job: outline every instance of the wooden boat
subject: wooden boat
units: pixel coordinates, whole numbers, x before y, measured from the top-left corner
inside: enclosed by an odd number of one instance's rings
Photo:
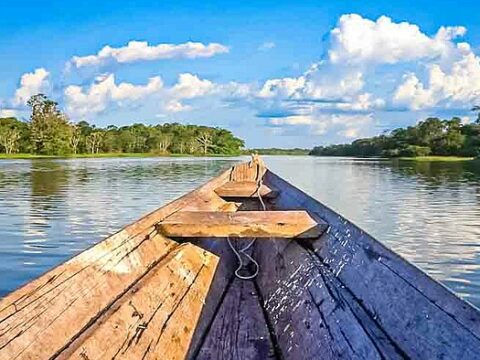
[[[155,211],[12,293],[0,302],[0,359],[268,359],[402,359],[480,359],[480,312],[341,216],[291,185],[264,167],[260,159],[254,158],[251,162],[237,165],[190,193]],[[258,276],[245,281],[235,275],[238,265],[238,255],[250,264],[236,274],[247,278],[259,267]],[[233,252],[228,242],[241,251]]]

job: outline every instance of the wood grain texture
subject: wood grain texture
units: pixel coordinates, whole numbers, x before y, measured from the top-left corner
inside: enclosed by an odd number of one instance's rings
[[[226,198],[245,198],[258,197],[258,193],[263,198],[275,198],[278,194],[278,190],[269,187],[263,184],[259,188],[259,184],[254,181],[230,181],[215,189],[216,194],[221,197]]]
[[[275,206],[279,209],[307,209],[313,217],[325,220],[330,226],[329,230],[318,240],[311,244],[316,256],[326,265],[329,270],[351,293],[358,303],[362,304],[374,322],[380,324],[383,330],[402,353],[411,358],[417,359],[436,358],[451,358],[474,359],[480,352],[480,313],[474,308],[420,270],[384,246],[360,229],[333,211],[289,184],[269,171],[265,176],[267,183],[282,189]]]
[[[58,359],[78,359],[85,358],[92,359],[184,359],[213,278],[218,258],[191,244],[183,244],[173,251],[145,277],[123,296],[86,331],[60,355]]]
[[[273,348],[263,314],[258,299],[254,285],[252,281],[245,281],[235,278],[230,286],[227,294],[222,303],[208,334],[196,359],[201,360],[220,360],[225,359],[238,360],[271,359],[275,358]]]
[[[266,312],[283,359],[336,359],[340,358],[355,359],[381,359],[382,355],[375,343],[370,337],[349,306],[346,306],[342,299],[328,287],[315,259],[295,241],[279,240],[274,240],[273,246],[264,242],[258,243],[255,253],[260,265],[261,271],[257,279],[258,287],[262,296]]]
[[[238,164],[232,167],[230,174],[230,181],[234,181],[238,182],[249,181],[257,182],[262,179],[266,171],[265,165],[261,159],[257,156],[252,156],[252,160],[250,162],[246,162]]]
[[[316,238],[320,236],[327,226],[324,222],[318,222],[312,219],[306,211],[257,211],[223,212],[192,211],[194,212],[180,211],[168,217],[158,224],[159,231],[167,236],[174,237],[236,237],[243,238],[247,237],[268,238],[272,237],[291,238]]]
[[[213,281],[196,327],[187,357],[187,359],[194,359],[207,335],[212,323],[225,296],[229,285],[233,278],[234,264],[236,264],[236,260],[233,253],[229,247],[226,241],[213,240],[208,238],[200,238],[196,239],[190,239],[194,244],[217,256],[220,260]]]
[[[58,268],[45,279],[43,283],[14,302],[2,307],[0,326],[0,359],[24,359],[47,358],[58,351],[87,326],[119,297],[123,295],[137,280],[149,271],[165,256],[178,245],[158,234],[150,236],[142,232],[141,234],[124,242],[119,248],[106,249],[102,246],[96,248],[97,252],[91,253],[91,259],[81,255],[69,262],[67,266]],[[12,307],[15,311],[11,312]]]

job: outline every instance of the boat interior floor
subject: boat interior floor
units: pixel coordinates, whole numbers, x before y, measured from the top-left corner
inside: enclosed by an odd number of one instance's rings
[[[213,286],[209,294],[189,351],[189,358],[206,360],[215,359],[327,359],[347,358],[382,359],[387,353],[389,358],[403,358],[402,351],[388,337],[382,328],[361,304],[326,267],[311,244],[328,230],[328,224],[315,215],[303,210],[276,210],[275,199],[280,192],[269,187],[266,193],[276,195],[259,199],[255,192],[242,189],[240,194],[233,194],[233,190],[229,190],[223,199],[237,205],[236,212],[214,213],[207,212],[177,213],[160,224],[159,228],[180,242],[189,242],[217,255],[220,260]],[[240,252],[243,267],[237,268],[239,262],[230,246],[238,251],[247,247],[246,256]],[[258,264],[258,275],[251,279],[245,280],[235,276],[235,270],[239,269],[239,274],[247,276],[255,271]],[[195,237],[199,233],[203,233],[204,237]]]

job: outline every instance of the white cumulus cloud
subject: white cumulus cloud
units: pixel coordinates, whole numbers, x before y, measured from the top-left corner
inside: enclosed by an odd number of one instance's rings
[[[396,23],[386,16],[381,16],[375,21],[363,17],[357,14],[349,14],[341,16],[336,28],[331,31],[331,46],[328,52],[330,61],[334,63],[349,63],[353,64],[366,63],[387,63],[391,64],[447,55],[453,45],[452,40],[466,33],[466,28],[460,26],[456,27],[441,27],[434,36],[429,36],[422,32],[418,26],[407,22]]]
[[[88,66],[101,65],[110,61],[121,63],[130,63],[140,61],[146,61],[177,58],[187,58],[187,59],[211,57],[218,54],[227,53],[229,50],[227,46],[217,43],[210,43],[206,45],[200,42],[188,42],[181,44],[166,44],[150,45],[145,41],[130,41],[126,46],[115,48],[108,45],[104,47],[95,55],[81,56],[75,56],[71,59],[70,64],[78,68]]]
[[[211,81],[207,80],[202,80],[197,76],[189,73],[179,74],[178,82],[172,87],[171,92],[174,97],[182,99],[187,99],[196,97],[203,96],[214,90],[215,86]]]
[[[206,96],[219,91],[220,87],[209,80],[201,79],[197,76],[189,73],[184,73],[179,75],[178,80],[172,87],[165,87],[161,78],[157,76],[150,78],[146,84],[142,85],[137,85],[126,82],[116,83],[114,74],[109,74],[102,76],[96,78],[95,82],[88,87],[73,85],[67,87],[64,92],[67,113],[74,118],[82,118],[100,113],[110,108],[116,107],[141,106],[151,97],[155,97],[155,103],[165,111],[173,113],[192,110],[192,106],[188,104],[184,104],[182,101]]]
[[[470,47],[465,44],[459,44],[459,50],[458,59],[450,63],[445,64],[437,63],[431,63],[426,66],[428,70],[426,80],[422,82],[420,77],[413,73],[406,74],[403,81],[396,89],[393,98],[394,103],[398,105],[404,106],[412,110],[418,110],[427,108],[438,107],[450,108],[455,107],[467,107],[480,102],[480,58],[470,51]]]
[[[109,75],[97,78],[95,82],[87,89],[74,85],[68,86],[64,93],[67,113],[75,118],[82,118],[88,115],[99,113],[105,110],[111,104],[121,105],[142,99],[158,92],[163,88],[163,83],[160,77],[151,77],[146,85],[136,85],[129,83],[121,83],[117,85],[113,73]]]
[[[265,82],[260,90],[257,94],[260,98],[272,98],[277,97],[284,98],[291,97],[300,90],[304,88],[305,84],[305,77],[301,76],[297,78],[288,78],[270,79]]]
[[[14,106],[18,106],[25,105],[31,96],[36,95],[43,92],[46,92],[49,86],[49,73],[46,69],[42,68],[37,68],[34,72],[30,73],[26,73],[21,76],[19,88],[16,90],[13,101]]]

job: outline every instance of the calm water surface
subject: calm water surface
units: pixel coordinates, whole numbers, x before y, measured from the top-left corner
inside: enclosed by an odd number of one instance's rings
[[[177,159],[158,158],[154,159],[101,159],[0,161],[0,297],[86,248],[150,211],[198,186],[225,168],[243,159]],[[475,305],[480,306],[480,169],[469,163],[418,163],[338,158],[292,157],[265,157],[266,162],[273,171],[342,214]]]

